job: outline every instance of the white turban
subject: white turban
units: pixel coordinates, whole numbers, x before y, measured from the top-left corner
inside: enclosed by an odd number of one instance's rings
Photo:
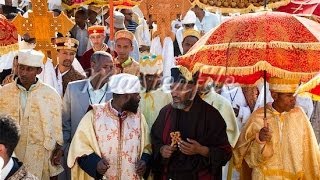
[[[122,74],[117,74],[110,77],[110,80],[108,84],[111,92],[117,94],[125,94],[140,93],[141,89],[141,86],[140,81],[138,77],[130,74],[124,73],[120,73]]]
[[[19,50],[18,55],[18,63],[24,65],[35,67],[41,67],[43,66],[43,62],[45,55],[40,51],[38,51],[30,49],[25,49],[23,50]]]
[[[193,11],[189,10],[184,17],[182,21],[182,24],[195,24],[196,22],[196,18],[197,18],[195,13]]]

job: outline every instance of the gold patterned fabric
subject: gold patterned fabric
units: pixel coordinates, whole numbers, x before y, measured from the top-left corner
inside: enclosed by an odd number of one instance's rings
[[[236,143],[240,133],[239,131],[236,117],[232,107],[229,101],[222,96],[213,91],[210,91],[210,92],[201,96],[202,99],[219,111],[225,122],[227,126],[227,134],[229,142],[232,147],[234,147]]]
[[[151,129],[152,126],[158,116],[161,109],[172,101],[172,98],[170,93],[168,93],[164,92],[160,87],[159,89],[152,91],[140,93],[140,98],[141,96],[140,102],[140,106],[141,110],[145,117],[149,127]]]
[[[100,157],[104,155],[110,159],[110,172],[107,171],[106,176],[110,179],[126,179],[122,177],[116,176],[119,169],[128,172],[130,168],[122,167],[116,159],[122,159],[124,163],[126,158],[127,162],[123,165],[128,165],[129,160],[136,162],[137,159],[129,159],[128,152],[123,152],[114,157],[108,157],[108,153],[119,148],[123,150],[131,145],[127,139],[131,137],[130,133],[124,136],[121,142],[114,138],[119,133],[117,128],[113,127],[115,123],[119,121],[118,116],[111,111],[115,110],[111,106],[110,100],[109,102],[105,104],[95,105],[92,110],[87,113],[80,122],[80,123],[74,136],[70,146],[68,158],[68,165],[71,169],[72,175],[72,179],[77,180],[90,180],[94,179],[91,177],[82,170],[77,163],[76,159],[84,155],[88,155],[95,152]],[[121,128],[131,127],[137,121],[140,120],[139,127],[136,128],[139,134],[138,156],[141,157],[142,153],[146,153],[151,154],[151,147],[148,127],[144,117],[140,112],[141,115],[132,115],[128,114],[123,123]],[[111,142],[105,141],[101,144],[101,128],[105,128],[109,129],[105,135],[103,135],[107,140],[110,138]],[[136,119],[132,122],[132,117],[140,117],[140,119]],[[128,179],[137,179],[137,177],[135,176]],[[135,148],[131,149],[135,151]]]
[[[0,89],[0,114],[4,114],[12,116],[18,122],[21,127],[21,135],[20,140],[15,150],[17,157],[23,162],[28,171],[36,176],[40,179],[49,179],[50,176],[55,176],[62,172],[63,170],[62,166],[53,166],[50,161],[51,154],[54,149],[56,144],[62,145],[63,143],[61,113],[61,98],[56,91],[47,85],[44,84],[39,80],[29,92],[28,90],[27,100],[24,113],[22,110],[20,96],[21,91],[17,86],[17,81],[7,84]]]
[[[306,115],[300,107],[296,107],[289,112],[280,114],[270,106],[267,107],[267,116],[270,130],[272,131],[272,137],[271,142],[265,144],[261,144],[256,140],[256,136],[260,129],[264,127],[264,112],[263,108],[257,109],[251,116],[241,133],[238,141],[233,151],[235,167],[239,170],[241,170],[244,159],[252,170],[251,178],[257,180],[262,180],[295,179],[314,180],[320,178],[320,154],[318,144],[310,123]],[[245,173],[241,175],[248,177]]]

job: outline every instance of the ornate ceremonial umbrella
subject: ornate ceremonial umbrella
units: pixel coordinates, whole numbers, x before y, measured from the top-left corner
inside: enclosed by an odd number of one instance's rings
[[[6,18],[6,17],[0,14],[0,52],[0,56],[19,49],[18,40],[18,35],[16,27],[9,21]]]
[[[292,14],[294,14],[305,17],[309,17],[310,18],[318,21],[319,23],[320,13],[320,0],[290,0],[292,1],[288,4],[284,6],[279,7],[279,8],[275,10],[281,12],[286,12]]]
[[[252,84],[262,77],[265,70],[268,76],[275,76],[283,78],[298,78],[305,82],[310,79],[320,70],[320,64],[318,58],[320,54],[320,25],[314,21],[304,18],[281,12],[261,12],[242,15],[229,20],[209,32],[197,42],[191,50],[186,55],[182,56],[177,59],[178,64],[185,66],[194,72],[200,70],[205,75],[210,76],[216,81],[223,82],[231,75],[235,82],[245,85]]]
[[[18,41],[18,35],[16,27],[9,21],[6,18],[6,17],[0,14],[0,71],[1,73],[3,69],[8,69],[12,67],[12,64],[14,57],[17,53],[16,53],[19,48]]]
[[[266,1],[262,0],[189,0],[191,1],[193,5],[197,5],[202,8],[213,12],[217,12],[218,11],[222,13],[247,13],[258,10],[263,9],[265,5],[269,9],[279,8],[278,7],[286,5],[291,1],[289,0],[270,0]]]
[[[320,74],[318,75],[299,87],[296,92],[295,94],[306,93],[306,94],[311,96],[313,100],[320,101]]]
[[[232,81],[245,85],[252,84],[262,77],[266,80],[268,76],[274,76],[282,78],[292,78],[304,80],[310,79],[320,70],[320,64],[318,58],[320,54],[320,25],[314,21],[304,18],[281,12],[260,12],[258,13],[246,14],[228,20],[209,32],[197,42],[187,54],[178,58],[176,63],[187,67],[194,72],[200,71],[202,77],[209,76],[215,81],[224,83],[231,77]]]

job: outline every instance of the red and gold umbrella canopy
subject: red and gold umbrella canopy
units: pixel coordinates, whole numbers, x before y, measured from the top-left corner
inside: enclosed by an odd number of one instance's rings
[[[317,23],[308,19],[281,12],[261,12],[255,13],[247,14],[232,18],[209,32],[195,44],[191,51],[177,59],[177,63],[186,67],[194,72],[200,70],[204,76],[210,76],[215,80],[221,82],[225,82],[228,76],[232,76],[234,81],[245,85],[254,83],[263,76],[263,71],[267,72],[268,76],[275,76],[283,78],[299,78],[303,80],[311,79],[320,69],[320,64],[318,58],[320,54],[320,25]]]

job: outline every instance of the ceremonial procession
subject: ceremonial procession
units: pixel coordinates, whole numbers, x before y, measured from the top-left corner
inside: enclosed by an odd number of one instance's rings
[[[320,59],[320,0],[0,0],[0,180],[299,180],[320,180]]]

